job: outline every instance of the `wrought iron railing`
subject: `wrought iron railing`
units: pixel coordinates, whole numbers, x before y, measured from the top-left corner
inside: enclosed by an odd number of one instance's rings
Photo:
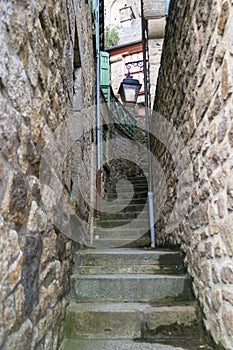
[[[114,122],[116,122],[118,128],[122,130],[128,136],[133,139],[134,137],[134,133],[136,122],[134,117],[133,116],[123,105],[117,98],[114,94],[114,93],[111,86],[102,85],[101,87],[105,97],[105,99],[107,103]]]

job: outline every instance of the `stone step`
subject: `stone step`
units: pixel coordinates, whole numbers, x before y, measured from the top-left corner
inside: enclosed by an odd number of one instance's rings
[[[97,237],[99,237],[99,239],[103,239],[107,240],[108,239],[123,240],[127,239],[128,240],[135,240],[139,238],[144,235],[145,231],[149,230],[149,228],[147,228],[147,230],[142,229],[145,227],[142,227],[140,231],[140,229],[137,230],[133,229],[124,229],[124,227],[123,226],[119,226],[115,228],[97,228],[99,229],[95,231],[98,236],[94,236]]]
[[[135,197],[133,193],[129,194],[128,193],[124,193],[123,195],[122,193],[122,197],[120,196],[113,198],[106,197],[101,200],[101,205],[121,204],[125,204],[129,203],[131,205],[135,205],[143,203],[146,203],[147,197],[147,195],[144,196],[144,198],[141,198]]]
[[[108,193],[114,193],[112,194],[120,193],[118,194],[126,193],[139,192],[148,192],[148,188],[147,184],[133,184],[126,186],[127,185],[120,186],[113,190],[109,190]]]
[[[121,188],[125,188],[123,187],[128,188],[129,186],[133,186],[135,188],[148,188],[148,183],[145,181],[138,182],[136,181],[137,182],[131,181],[129,181],[129,184],[125,183],[127,184],[122,184],[119,186],[117,187]]]
[[[148,193],[148,191],[144,191],[146,190],[142,191],[137,191],[129,192],[125,192],[119,193],[121,192],[115,193],[109,193],[105,196],[105,200],[107,200],[109,201],[118,199],[118,201],[126,199],[132,199],[133,201],[137,199],[147,199]]]
[[[101,246],[100,241],[107,243],[108,239],[112,244],[114,240],[115,242],[116,240],[117,244],[111,247],[116,247],[124,246],[129,243],[140,239],[145,236],[145,233],[149,238],[149,227],[145,228],[137,229],[124,228],[128,226],[118,226],[120,227],[110,228],[99,228],[95,230],[94,243],[94,247],[99,247],[101,248]],[[107,246],[106,245],[102,246],[103,248],[105,247],[110,247],[112,246],[108,244]],[[120,244],[119,246],[118,244],[119,242]],[[147,247],[147,245],[144,246]]]
[[[101,222],[107,221],[110,220],[123,220],[128,219],[130,220],[138,217],[141,213],[141,211],[137,211],[133,210],[130,212],[122,212],[122,211],[118,213],[107,213],[105,212],[101,213]],[[148,210],[144,210],[142,214],[141,219],[148,219],[149,217],[149,212]]]
[[[163,250],[151,250],[126,248],[124,249],[89,249],[80,251],[76,254],[75,259],[76,262],[75,271],[80,274],[125,274],[123,273],[129,274],[133,273],[140,274],[172,274],[170,273],[179,274],[184,273],[183,258],[183,254],[180,252],[174,252]]]
[[[115,239],[110,238],[104,239],[98,238],[100,239],[94,239],[93,246],[95,248],[101,248],[105,249],[112,248],[141,248],[150,247],[151,242],[150,233],[148,232],[145,234],[140,233],[137,237],[136,235],[133,239],[122,239],[124,238],[119,239],[115,238]]]
[[[196,333],[200,332],[201,324],[197,322],[197,309],[195,304],[185,305],[163,306],[160,307],[142,303],[73,303],[68,307],[67,314],[66,334],[68,338],[117,339],[147,339],[152,337],[161,336],[161,329],[163,329],[163,334],[167,330],[173,331],[173,336],[189,334],[196,331]]]
[[[124,201],[126,202],[117,202],[119,201],[113,202],[105,203],[101,205],[101,212],[104,213],[116,213],[120,212],[125,213],[135,212],[137,213],[142,211],[143,210],[149,212],[149,209],[147,201],[138,200],[137,202],[133,202],[135,203]]]
[[[144,176],[138,176],[136,177],[128,177],[127,180],[128,180],[135,184],[136,183],[147,183],[147,178]]]
[[[67,340],[60,350],[195,350],[202,349],[207,350],[211,349],[206,347],[205,348],[197,347],[193,348],[187,344],[185,347],[181,347],[174,345],[175,346],[165,344],[153,343],[153,344],[142,342],[137,342],[133,340],[108,340],[88,339],[90,340],[84,339],[78,339],[80,340],[70,339],[72,340]]]
[[[118,226],[114,228],[95,227],[95,234],[100,236],[100,238],[113,237],[117,238],[120,234],[124,232],[124,235],[129,235],[129,237],[134,237],[132,236],[138,237],[146,232],[150,230],[150,225],[149,220],[144,221],[144,225],[140,225],[140,217],[139,217],[127,223],[123,226]]]
[[[105,220],[101,219],[100,222],[100,227],[105,228],[113,228],[117,227],[122,229],[123,231],[124,229],[124,227],[135,220],[137,220],[137,216],[136,218],[123,219],[119,220],[120,219],[110,220]],[[149,222],[149,217],[146,219],[142,219],[141,216],[139,221],[135,224],[135,228],[149,228],[150,223]]]
[[[99,239],[94,239],[93,246],[93,247],[98,248],[106,248],[104,249],[113,248],[118,248],[127,246],[133,242],[131,241],[135,241],[134,240],[130,239],[122,239],[124,238],[118,239],[112,239],[106,238],[108,239],[97,238]]]
[[[193,298],[191,286],[191,281],[184,275],[162,275],[120,274],[114,274],[110,275],[73,275],[72,278],[73,293],[75,301],[80,302],[138,302],[159,301],[168,298],[172,298],[175,300],[190,300]]]
[[[140,193],[144,193],[148,194],[148,188],[147,186],[137,185],[136,186],[132,186],[132,187],[130,190],[129,187],[123,187],[119,188],[115,191],[116,190],[111,191],[107,191],[109,192],[105,195],[107,196],[112,194],[116,196],[118,194],[120,196],[122,196],[122,194],[132,195],[133,194]]]

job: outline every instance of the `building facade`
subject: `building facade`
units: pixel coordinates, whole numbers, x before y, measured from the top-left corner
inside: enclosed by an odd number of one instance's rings
[[[118,39],[112,47],[106,47],[110,54],[111,72],[111,84],[116,95],[123,78],[127,77],[128,71],[125,63],[143,60],[142,40],[141,1],[121,1],[105,0],[105,28],[115,28],[118,34]],[[164,0],[158,1],[144,1],[143,6],[144,16],[147,22],[147,33],[148,37],[147,44],[147,65],[149,88],[150,106],[152,107],[155,96],[155,91],[161,56],[166,22],[166,16],[168,9],[169,2]],[[131,66],[130,74],[142,84],[142,86],[138,101],[138,105],[144,106],[145,95],[144,97],[144,77],[143,66]],[[143,114],[143,108],[139,109],[139,114]]]

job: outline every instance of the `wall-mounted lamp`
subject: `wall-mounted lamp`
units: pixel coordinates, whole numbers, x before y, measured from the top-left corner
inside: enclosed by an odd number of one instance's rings
[[[134,80],[132,76],[127,76],[121,83],[118,93],[120,94],[122,102],[125,103],[129,103],[136,104],[140,88],[141,88],[142,84],[139,83],[139,80],[135,79]]]
[[[139,92],[142,85],[143,84],[140,84],[139,80],[133,78],[130,74],[130,70],[131,66],[142,68],[143,68],[143,61],[135,61],[133,62],[129,62],[125,64],[126,67],[128,71],[128,74],[126,78],[122,81],[118,91],[121,97],[121,99],[123,103],[136,104]]]

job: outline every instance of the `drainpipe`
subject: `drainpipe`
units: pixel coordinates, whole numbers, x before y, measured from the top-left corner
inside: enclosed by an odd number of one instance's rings
[[[96,55],[97,53],[96,60],[96,126],[97,148],[97,170],[96,174],[97,194],[97,201],[96,205],[97,213],[97,217],[101,216],[100,215],[100,206],[101,184],[101,151],[100,120],[100,36],[99,38],[100,30],[100,22],[99,9],[100,5],[99,0],[96,0]]]
[[[155,246],[155,241],[154,218],[154,210],[153,187],[152,167],[151,150],[150,131],[149,108],[148,88],[147,69],[146,44],[145,28],[145,24],[143,6],[143,0],[141,0],[141,18],[142,40],[143,60],[144,82],[145,105],[146,128],[147,143],[148,153],[149,183],[148,190],[149,212],[150,227],[151,247],[154,248]]]
[[[166,0],[165,5],[165,13],[167,17],[169,10],[170,0]]]

